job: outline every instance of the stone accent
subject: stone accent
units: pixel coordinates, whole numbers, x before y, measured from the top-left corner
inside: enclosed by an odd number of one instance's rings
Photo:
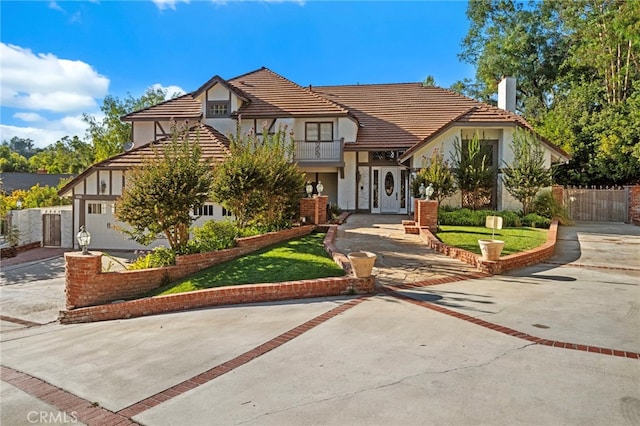
[[[552,188],[552,196],[556,202],[560,205],[563,205],[564,201],[564,187],[560,185],[553,185]]]
[[[327,212],[328,196],[315,196],[313,197],[302,198],[300,201],[300,217],[306,219],[307,223],[316,224],[323,224],[327,223]]]

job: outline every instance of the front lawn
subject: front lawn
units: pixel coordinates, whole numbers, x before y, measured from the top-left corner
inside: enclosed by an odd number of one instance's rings
[[[343,276],[344,272],[329,256],[323,248],[324,233],[313,233],[301,238],[282,243],[263,249],[242,257],[201,271],[182,280],[166,285],[155,290],[150,296],[178,293],[216,287],[237,285],[244,284],[269,283],[329,277]]]
[[[508,255],[531,249],[539,246],[545,243],[547,238],[547,230],[522,227],[516,227],[512,228],[504,228],[495,232],[495,239],[506,241],[501,256]],[[440,226],[440,231],[436,233],[436,237],[446,244],[450,246],[458,247],[477,254],[481,254],[480,248],[478,242],[479,239],[492,239],[492,230],[484,227],[458,226],[446,226]]]

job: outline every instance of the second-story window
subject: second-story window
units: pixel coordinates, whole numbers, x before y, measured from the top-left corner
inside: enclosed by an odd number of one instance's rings
[[[319,141],[333,141],[333,122],[307,122],[305,130],[305,140],[314,142]]]
[[[224,118],[230,116],[230,101],[207,101],[207,115],[206,113],[207,118]]]

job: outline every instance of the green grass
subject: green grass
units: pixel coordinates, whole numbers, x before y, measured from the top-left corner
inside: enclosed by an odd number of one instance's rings
[[[495,234],[495,238],[506,242],[501,256],[513,254],[537,247],[545,243],[547,238],[547,230],[522,227],[516,227],[514,228],[505,228],[501,230],[496,230]],[[492,230],[484,227],[456,226],[441,226],[439,231],[436,235],[441,241],[450,246],[458,247],[477,254],[481,254],[478,242],[479,239],[492,239]]]
[[[329,256],[323,248],[324,233],[313,233],[304,237],[275,245],[225,263],[208,268],[182,280],[166,285],[155,290],[150,296],[173,294],[215,287],[239,285],[244,284],[269,283],[329,277],[342,276],[344,272]]]

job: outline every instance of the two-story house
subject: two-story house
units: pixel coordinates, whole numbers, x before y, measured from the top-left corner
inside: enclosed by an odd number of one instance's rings
[[[127,152],[92,166],[62,189],[60,194],[73,197],[75,230],[84,225],[93,234],[93,247],[109,249],[142,248],[114,230],[114,204],[126,182],[126,171],[152,154],[151,144],[169,137],[171,121],[188,122],[194,136],[198,134],[204,155],[219,161],[229,154],[229,135],[234,133],[239,123],[242,132],[259,131],[266,125],[271,131],[285,125],[294,132],[295,146],[294,159],[314,184],[321,181],[329,201],[344,210],[372,213],[399,214],[410,213],[412,204],[410,189],[412,174],[437,146],[450,153],[455,139],[469,139],[477,132],[490,152],[494,167],[513,159],[509,146],[516,128],[530,129],[529,125],[515,113],[470,99],[451,91],[418,83],[302,87],[265,67],[229,80],[216,76],[191,93],[124,116],[122,120],[132,122],[132,139]],[[194,214],[201,217],[196,223],[209,219],[219,219],[228,214],[221,206],[209,204]],[[496,208],[518,208],[497,181],[497,190],[490,203]],[[547,164],[568,159],[565,152],[542,139]],[[501,86],[501,103],[513,110],[515,103],[513,80],[506,80]]]

